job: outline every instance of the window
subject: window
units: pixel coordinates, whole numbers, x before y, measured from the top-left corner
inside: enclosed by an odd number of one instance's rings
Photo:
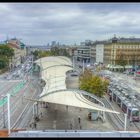
[[[139,111],[136,110],[132,112],[132,116],[139,116]]]

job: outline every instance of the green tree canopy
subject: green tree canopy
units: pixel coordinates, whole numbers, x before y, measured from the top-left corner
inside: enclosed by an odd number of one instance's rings
[[[61,56],[59,55],[64,56],[70,57],[69,56],[69,54],[65,48],[63,48],[53,47],[53,49],[52,47],[50,51],[47,51],[43,50],[45,51],[40,50],[36,50],[33,52],[31,53],[34,55],[34,59],[36,59],[49,56]]]
[[[0,69],[3,69],[7,67],[8,65],[9,67],[9,59],[13,58],[11,57],[14,56],[14,50],[6,45],[5,44],[1,44],[0,47]]]
[[[0,56],[0,69],[6,68],[7,67],[9,63],[9,59],[7,57],[3,55],[4,56]]]
[[[7,58],[12,58],[10,57],[14,56],[14,50],[6,45],[4,44],[5,45],[0,45],[0,55],[3,55],[9,57]]]

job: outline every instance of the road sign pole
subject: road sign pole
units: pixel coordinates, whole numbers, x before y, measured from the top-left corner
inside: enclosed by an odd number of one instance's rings
[[[6,128],[5,121],[5,116],[4,103],[4,96],[3,99],[3,128]]]
[[[127,114],[125,112],[124,116],[125,114],[125,120],[124,127],[124,131],[126,131],[127,119]]]
[[[11,133],[10,128],[10,94],[7,94],[7,101],[8,113],[8,135]]]

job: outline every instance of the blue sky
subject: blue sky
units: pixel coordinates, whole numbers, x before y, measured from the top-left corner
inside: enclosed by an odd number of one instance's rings
[[[7,36],[12,37],[16,37],[22,39],[23,42],[30,45],[37,45],[35,44],[45,45],[49,43],[53,40],[61,42],[59,43],[72,44],[76,43],[78,44],[83,41],[89,39],[94,41],[97,40],[102,40],[111,38],[115,34],[121,37],[129,37],[131,36],[140,37],[140,3],[0,3],[0,20],[1,18],[0,27],[0,40],[4,40]]]

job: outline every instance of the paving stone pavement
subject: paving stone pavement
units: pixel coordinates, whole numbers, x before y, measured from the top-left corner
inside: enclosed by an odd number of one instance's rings
[[[113,126],[107,121],[103,123],[101,120],[97,121],[90,121],[88,118],[88,109],[82,109],[75,107],[73,107],[69,106],[67,110],[67,108],[65,105],[61,105],[49,103],[48,108],[42,108],[40,107],[39,111],[41,114],[42,111],[42,118],[40,114],[40,118],[40,120],[35,124],[37,124],[37,128],[30,127],[30,124],[34,122],[32,118],[32,120],[27,128],[29,130],[35,130],[33,129],[40,130],[54,129],[59,130],[66,130],[70,129],[77,130],[83,129],[81,130],[98,130],[103,131],[114,130]],[[78,117],[79,115],[81,119],[81,123],[79,125]]]

